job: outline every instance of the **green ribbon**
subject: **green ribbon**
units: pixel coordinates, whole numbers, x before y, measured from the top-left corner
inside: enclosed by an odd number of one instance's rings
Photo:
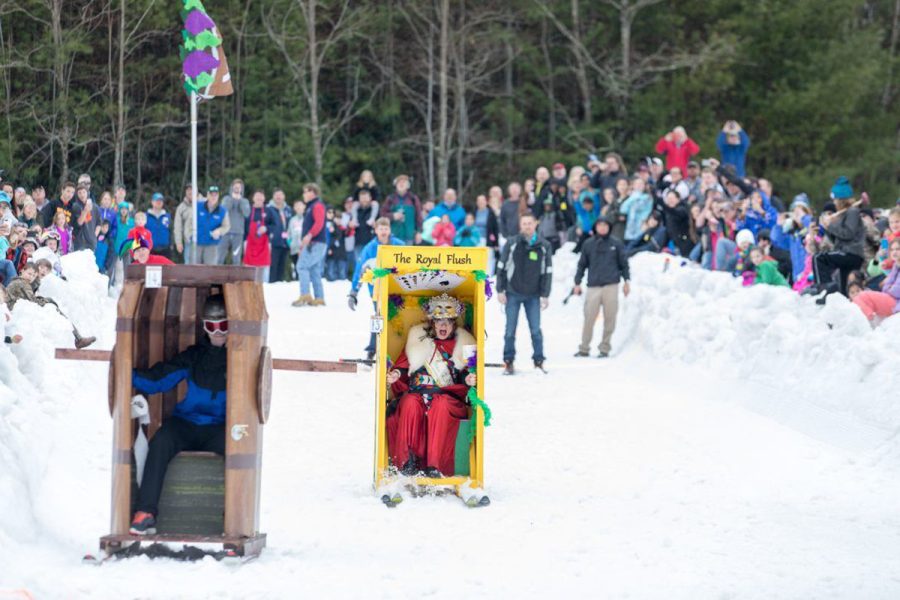
[[[473,273],[476,281],[478,282],[482,282],[489,278],[486,272],[482,270],[474,270]]]
[[[475,387],[470,387],[467,394],[467,401],[474,407],[480,407],[484,414],[484,426],[486,427],[490,426],[490,422],[492,417],[492,413],[489,407],[482,399],[477,396],[477,392]]]

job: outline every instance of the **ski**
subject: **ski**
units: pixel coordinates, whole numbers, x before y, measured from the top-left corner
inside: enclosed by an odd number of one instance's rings
[[[394,493],[393,495],[385,494],[381,496],[381,500],[387,508],[394,508],[399,505],[403,501],[403,497],[398,493]]]

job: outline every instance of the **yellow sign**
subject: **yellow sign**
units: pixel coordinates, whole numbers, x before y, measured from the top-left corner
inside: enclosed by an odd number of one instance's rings
[[[409,272],[424,269],[434,269],[464,271],[487,270],[487,253],[485,248],[463,248],[455,247],[386,246],[379,247],[377,263],[380,268],[396,268],[401,272]]]

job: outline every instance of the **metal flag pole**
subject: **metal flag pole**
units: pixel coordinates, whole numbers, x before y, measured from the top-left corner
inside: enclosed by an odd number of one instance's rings
[[[192,264],[199,264],[198,233],[198,200],[197,163],[197,132],[198,110],[197,94],[191,91],[190,98],[191,144],[191,179],[192,199],[193,221],[192,244]]]

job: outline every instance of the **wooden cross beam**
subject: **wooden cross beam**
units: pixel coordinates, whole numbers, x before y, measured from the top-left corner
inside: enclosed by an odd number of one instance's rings
[[[307,372],[357,373],[358,369],[358,364],[349,362],[296,359],[272,359],[272,368],[276,370]],[[54,358],[64,360],[79,360],[109,362],[112,355],[111,351],[103,350],[56,348]]]

